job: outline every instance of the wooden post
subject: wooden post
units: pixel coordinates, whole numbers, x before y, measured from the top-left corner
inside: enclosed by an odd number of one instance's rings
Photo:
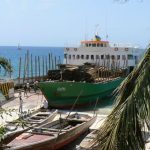
[[[48,56],[50,57],[48,57],[49,59],[49,71],[51,68],[51,57],[50,52]]]
[[[51,54],[51,58],[52,70],[54,70],[54,66],[52,53]]]
[[[46,76],[48,72],[48,70],[47,59],[47,55],[45,60],[46,60],[45,64],[46,62],[45,68],[46,66]]]
[[[55,57],[55,69],[56,71],[57,60],[56,59],[56,55]]]
[[[29,59],[29,50],[27,50],[27,65],[26,66],[27,70],[26,68],[27,76],[27,80],[29,83],[29,62],[30,64]]]
[[[43,81],[44,79],[44,70],[45,72],[44,65],[44,56],[42,57],[43,63]]]
[[[37,80],[37,57],[35,55],[35,80]]]
[[[23,79],[23,83],[24,83],[26,76],[26,63],[27,59],[26,61],[27,57],[25,53],[24,65],[24,66]]]
[[[21,72],[21,58],[20,56],[19,63],[19,73],[18,80],[19,86],[20,88],[20,84]]]
[[[31,79],[33,83],[33,64],[32,57],[32,53],[31,56]]]
[[[39,78],[40,80],[40,75],[41,77],[40,72],[40,57],[38,55],[38,64],[39,74]]]

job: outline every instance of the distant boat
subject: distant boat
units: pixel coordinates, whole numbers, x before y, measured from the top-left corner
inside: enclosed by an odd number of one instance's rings
[[[65,145],[69,144],[71,142],[76,139],[82,134],[88,130],[90,126],[94,123],[96,119],[96,115],[92,116],[85,114],[74,114],[74,116],[66,118],[61,118],[58,120],[51,122],[52,123],[47,123],[41,126],[35,128],[29,131],[23,133],[10,142],[9,144],[5,145],[6,149],[15,150],[43,150],[41,149],[50,150],[55,150],[59,149]]]
[[[18,44],[18,48],[16,49],[21,50],[21,48],[20,44]]]

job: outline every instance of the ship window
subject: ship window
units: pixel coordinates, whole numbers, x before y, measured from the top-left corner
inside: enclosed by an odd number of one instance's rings
[[[86,59],[89,59],[89,55],[86,55]]]
[[[101,47],[103,47],[103,43],[102,42]]]
[[[84,55],[81,55],[81,59],[84,59]]]
[[[110,55],[106,55],[106,59],[110,59]]]
[[[94,55],[91,55],[91,59],[94,60]]]
[[[111,55],[111,59],[115,59],[115,56],[113,55]]]
[[[71,56],[74,58],[72,59],[75,59],[75,55]]]
[[[104,55],[101,55],[101,59],[104,59]]]
[[[69,55],[69,59],[71,59],[71,55]]]
[[[120,55],[117,55],[117,59],[120,59]]]
[[[122,60],[126,60],[126,56],[124,55],[122,55]]]
[[[92,43],[92,47],[96,47],[96,46],[95,42],[93,45]]]
[[[67,54],[64,54],[64,58],[67,59]]]
[[[96,59],[99,59],[100,58],[99,55],[96,55]]]
[[[129,54],[128,56],[128,60],[132,60],[133,59],[133,55]]]
[[[80,59],[80,55],[77,55],[76,58],[79,59]]]
[[[100,47],[100,44],[98,42],[97,47]]]

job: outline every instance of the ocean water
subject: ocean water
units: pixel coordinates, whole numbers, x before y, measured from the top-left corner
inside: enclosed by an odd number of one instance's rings
[[[44,57],[45,63],[47,58],[47,64],[48,62],[48,55],[51,54],[52,54],[53,62],[56,56],[57,62],[60,58],[60,63],[64,62],[63,61],[63,52],[64,48],[62,47],[38,47],[24,46],[20,48],[19,50],[17,46],[0,46],[0,57],[4,57],[10,60],[14,70],[12,74],[11,74],[11,78],[17,78],[19,75],[19,62],[20,56],[22,60],[21,75],[23,77],[25,60],[25,54],[29,51],[30,62],[31,60],[31,55],[32,53],[33,65],[33,76],[35,73],[35,56],[38,57],[39,55],[40,59],[41,71],[42,73],[42,67],[43,67],[42,63],[43,59],[42,57]],[[10,75],[6,74],[2,68],[1,66],[0,71],[0,78],[8,78]],[[31,66],[29,63],[29,68],[31,68]],[[46,69],[44,70],[46,71]],[[44,73],[46,74],[46,72]],[[29,75],[30,77],[30,74]]]

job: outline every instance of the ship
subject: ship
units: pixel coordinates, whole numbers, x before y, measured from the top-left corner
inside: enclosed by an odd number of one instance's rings
[[[40,82],[38,85],[48,102],[49,107],[62,108],[66,108],[81,107],[88,106],[94,103],[103,101],[108,100],[108,98],[112,96],[112,92],[118,87],[125,77],[135,66],[140,58],[139,51],[138,47],[124,46],[120,46],[115,43],[112,47],[109,43],[109,41],[103,41],[97,34],[93,40],[89,40],[81,41],[81,45],[78,47],[66,47],[64,50],[64,65],[68,66],[72,65],[77,66],[69,70],[75,70],[74,73],[68,75],[68,81],[66,77],[64,81],[63,76],[64,76],[63,72],[68,72],[66,68],[61,68],[57,72],[57,76],[61,80],[53,80],[44,82]],[[69,77],[73,75],[77,71],[76,67],[85,64],[94,64],[95,67],[91,69],[96,70],[97,76],[92,77],[92,81],[90,75],[90,83],[89,80],[84,80],[85,78],[80,77],[81,80],[76,80],[78,75],[83,74],[83,70],[79,71],[74,79]],[[122,73],[125,71],[126,69],[126,73]]]

